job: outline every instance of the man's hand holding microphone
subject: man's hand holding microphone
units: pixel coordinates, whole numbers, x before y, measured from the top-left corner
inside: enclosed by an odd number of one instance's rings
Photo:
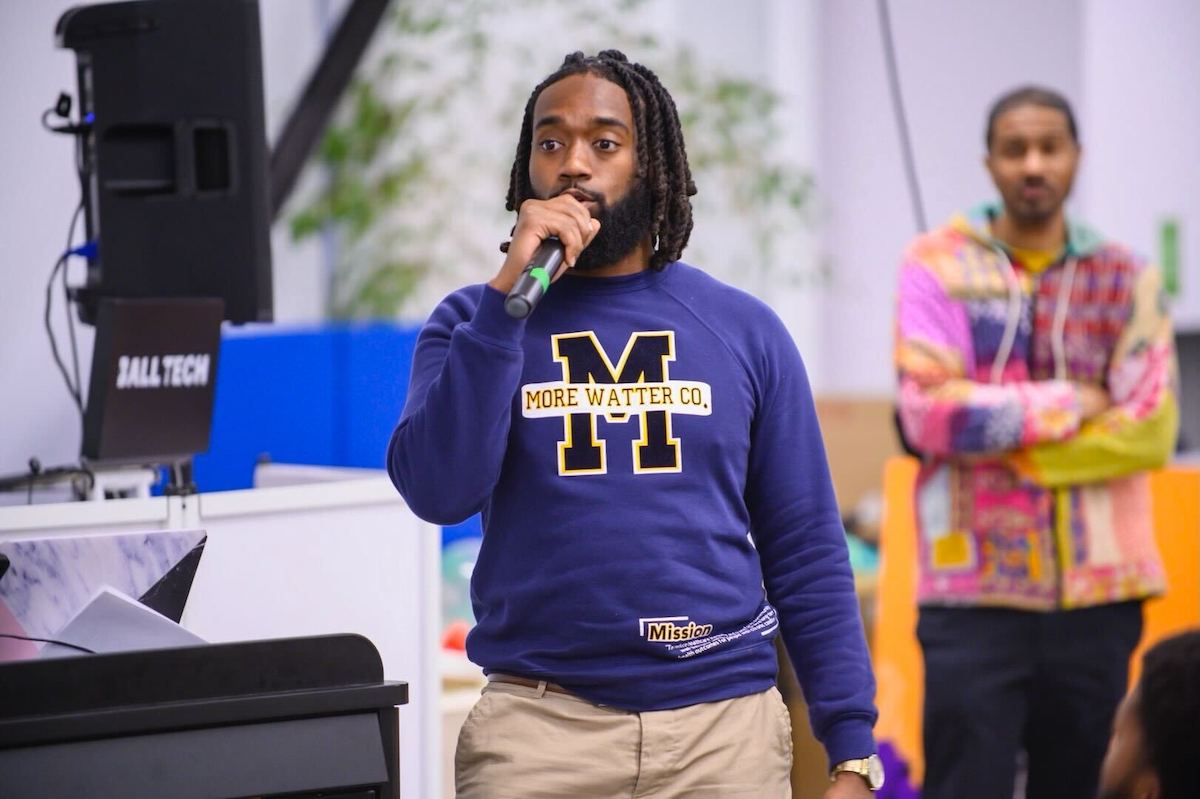
[[[592,217],[588,209],[569,190],[547,200],[530,199],[522,203],[504,263],[498,273],[489,283],[491,287],[507,295],[505,306],[509,314],[517,318],[523,318],[528,315],[552,282],[573,266],[584,248],[591,242],[600,228],[600,221]]]

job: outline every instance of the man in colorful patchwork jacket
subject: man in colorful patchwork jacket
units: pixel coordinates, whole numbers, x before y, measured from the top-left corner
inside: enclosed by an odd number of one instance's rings
[[[918,636],[925,656],[925,799],[1011,799],[1023,751],[1029,799],[1093,799],[1115,708],[1126,689],[1128,660],[1141,634],[1143,599],[1165,591],[1164,571],[1154,542],[1147,471],[1167,462],[1178,430],[1173,342],[1158,273],[1133,253],[1066,217],[1063,210],[1081,153],[1073,112],[1061,95],[1028,87],[999,98],[988,117],[986,164],[1004,204],[982,207],[914,240],[905,256],[900,275],[896,343],[900,417],[905,437],[923,456],[915,497],[920,543]]]

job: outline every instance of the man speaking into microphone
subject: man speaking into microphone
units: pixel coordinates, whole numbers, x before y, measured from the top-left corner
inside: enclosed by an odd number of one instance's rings
[[[482,511],[484,534],[470,589],[477,621],[466,652],[490,680],[459,734],[455,780],[459,797],[790,797],[791,733],[787,711],[776,688],[775,636],[782,633],[831,766],[827,799],[867,798],[882,782],[873,739],[873,681],[840,519],[803,363],[784,326],[766,305],[679,260],[691,232],[693,184],[674,102],[652,71],[610,49],[590,58],[575,52],[533,91],[526,107],[506,204],[518,216],[502,267],[489,282],[455,291],[436,308],[418,339],[406,406],[388,448],[389,474],[414,513],[431,522],[450,525]],[[544,241],[558,239],[565,265],[526,316],[506,314],[504,301]]]

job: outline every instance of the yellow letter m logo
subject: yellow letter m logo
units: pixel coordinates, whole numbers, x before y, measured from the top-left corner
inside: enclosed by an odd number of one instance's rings
[[[674,360],[674,331],[636,332],[630,337],[618,362],[614,365],[592,330],[552,336],[554,359],[561,364],[564,380],[522,386],[522,414],[528,418],[563,417],[566,438],[558,444],[558,462],[560,475],[602,474],[607,472],[606,442],[597,435],[597,419],[602,415],[609,423],[622,423],[636,417],[640,426],[640,437],[632,443],[632,460],[634,473],[678,472],[682,469],[681,442],[671,434],[671,414],[711,415],[711,390],[709,384],[669,379],[668,364]]]

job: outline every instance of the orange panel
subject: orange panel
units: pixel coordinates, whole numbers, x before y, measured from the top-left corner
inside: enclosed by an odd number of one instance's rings
[[[923,778],[923,757],[921,743],[921,709],[923,698],[923,662],[915,634],[916,543],[917,536],[912,494],[919,465],[912,458],[893,458],[884,466],[884,509],[881,530],[881,553],[875,626],[873,632],[873,657],[878,686],[879,721],[876,728],[877,739],[890,742],[910,765],[912,782],[919,784]],[[1147,602],[1145,634],[1132,663],[1131,682],[1136,679],[1141,653],[1146,646],[1175,631],[1200,625],[1200,468],[1172,467],[1151,475],[1156,538],[1166,566],[1169,588],[1166,596]]]
[[[1140,672],[1141,656],[1145,648],[1164,637],[1183,629],[1200,625],[1200,502],[1200,468],[1174,467],[1151,474],[1151,482],[1156,540],[1167,571],[1168,593],[1146,603],[1144,635],[1131,665],[1131,685]]]
[[[912,782],[919,785],[923,777],[923,760],[921,742],[921,711],[923,695],[923,661],[915,635],[916,621],[917,540],[913,498],[918,462],[911,458],[900,457],[889,459],[884,468],[884,507],[881,525],[880,564],[873,642],[873,659],[878,686],[877,701],[880,713],[875,733],[878,740],[890,742],[910,765]]]

